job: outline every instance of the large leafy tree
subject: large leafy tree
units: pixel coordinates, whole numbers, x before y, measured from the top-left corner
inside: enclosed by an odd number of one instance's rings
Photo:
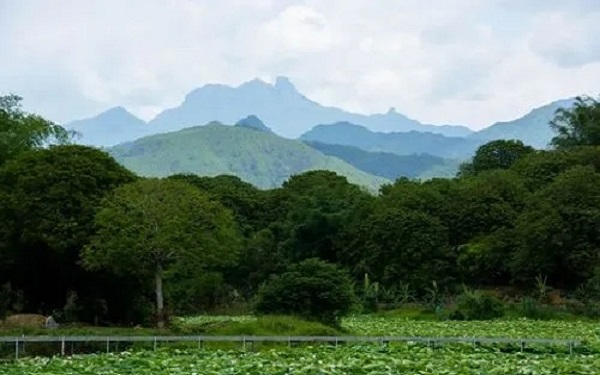
[[[164,299],[163,282],[177,274],[177,270],[195,268],[195,272],[200,273],[235,261],[239,242],[238,234],[231,212],[194,187],[182,181],[151,179],[147,179],[123,186],[117,189],[105,201],[95,220],[97,233],[84,251],[83,258],[85,266],[91,269],[106,268],[119,273],[133,274],[148,284],[154,284],[156,299],[156,310],[158,327],[164,327]]]
[[[17,156],[0,167],[0,252],[8,263],[8,267],[0,271],[0,278],[7,275],[14,287],[24,291],[26,301],[25,310],[47,313],[63,307],[68,290],[84,291],[90,298],[97,293],[101,293],[102,287],[78,266],[80,249],[88,242],[94,230],[93,219],[102,199],[113,189],[125,183],[134,181],[136,177],[120,165],[106,153],[93,148],[73,145],[63,145],[25,152]]]
[[[339,262],[343,260],[341,249],[336,246],[337,238],[345,226],[362,210],[373,202],[374,197],[357,186],[348,182],[346,178],[330,171],[312,171],[291,177],[284,185],[278,197],[282,211],[280,221],[283,225],[282,229],[285,236],[282,247],[292,261],[300,261],[304,259],[315,257],[332,262]]]
[[[21,103],[22,98],[15,95],[10,95],[6,96],[0,96],[0,165],[10,159],[15,157],[22,152],[45,146],[52,143],[67,143],[73,134],[69,132],[60,126],[37,115],[27,113],[22,110]]]
[[[508,169],[517,161],[526,155],[535,152],[534,148],[526,145],[518,140],[496,140],[486,143],[478,148],[471,162],[461,165],[461,169],[460,176],[466,176],[476,174],[486,171],[498,169]]]
[[[557,148],[569,148],[577,146],[596,146],[600,145],[600,102],[591,97],[583,96],[585,97],[577,97],[571,108],[562,108],[556,111],[556,115],[550,125],[557,134],[552,140],[552,144]]]

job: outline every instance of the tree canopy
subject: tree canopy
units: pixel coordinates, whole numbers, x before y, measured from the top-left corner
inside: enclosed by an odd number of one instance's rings
[[[533,147],[525,145],[520,141],[516,140],[497,140],[486,143],[477,149],[471,162],[461,165],[461,175],[467,175],[478,174],[485,171],[500,169],[508,169],[517,161],[526,155],[535,152]]]
[[[595,100],[581,99],[573,107],[559,111],[553,125],[558,131],[554,149],[536,150],[517,141],[497,140],[481,146],[459,176],[446,179],[416,180],[402,178],[383,186],[376,195],[330,171],[315,170],[291,176],[281,187],[261,190],[235,176],[177,175],[162,179],[146,179],[134,175],[101,150],[75,145],[50,145],[52,139],[62,142],[66,133],[41,119],[42,127],[35,127],[35,116],[21,113],[17,98],[3,97],[0,116],[0,142],[12,143],[0,152],[0,316],[11,311],[52,314],[60,320],[105,323],[149,324],[154,317],[161,327],[170,314],[196,314],[211,309],[255,306],[260,313],[290,313],[331,323],[348,312],[357,292],[365,310],[383,303],[396,304],[415,301],[439,308],[443,295],[470,307],[465,317],[492,316],[480,312],[497,304],[475,292],[455,300],[457,290],[492,288],[499,291],[511,289],[511,297],[532,294],[531,290],[555,288],[569,298],[584,295],[600,280],[600,147],[596,133],[598,104]],[[597,311],[586,298],[586,315]]]
[[[27,297],[23,308],[47,313],[64,306],[68,291],[77,291],[92,300],[107,297],[99,285],[94,286],[98,276],[85,273],[78,267],[80,251],[94,233],[94,217],[101,201],[112,189],[135,180],[135,176],[102,151],[84,146],[65,145],[24,152],[0,167],[0,219],[2,223],[0,231],[0,282],[6,282],[7,275],[13,288],[23,291]]]
[[[23,152],[55,143],[63,144],[68,142],[74,134],[69,132],[60,126],[37,115],[25,113],[22,109],[21,103],[22,98],[15,95],[8,95],[6,96],[0,96],[0,165],[8,160],[13,158]]]
[[[167,280],[180,269],[192,266],[197,274],[234,262],[238,252],[238,236],[231,212],[223,207],[220,203],[212,201],[197,189],[185,182],[173,180],[146,179],[138,181],[118,188],[105,200],[95,219],[96,233],[83,253],[84,264],[90,269],[107,268],[119,273],[132,273],[142,280],[154,283],[156,298],[156,312],[159,326],[164,326],[163,280]]]
[[[570,148],[578,146],[600,146],[600,102],[592,97],[586,96],[582,97],[577,97],[574,104],[571,108],[562,108],[557,111],[555,119],[550,124],[552,128],[557,134],[552,140],[552,144],[557,148]]]

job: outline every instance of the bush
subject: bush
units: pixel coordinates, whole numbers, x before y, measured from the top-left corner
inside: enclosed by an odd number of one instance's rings
[[[452,319],[461,320],[489,320],[501,317],[504,315],[504,305],[499,299],[491,295],[476,291],[470,291],[466,290],[463,294],[458,297],[457,302],[457,309],[451,316]]]
[[[332,264],[313,258],[291,266],[285,273],[268,281],[258,292],[255,308],[257,313],[262,314],[296,315],[309,320],[315,320],[330,325],[338,325],[338,319],[349,313],[355,299],[350,278],[346,272]]]

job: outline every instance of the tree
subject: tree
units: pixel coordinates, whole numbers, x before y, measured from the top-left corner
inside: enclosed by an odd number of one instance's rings
[[[555,118],[551,121],[550,125],[557,134],[552,140],[552,145],[559,149],[570,148],[577,146],[600,146],[600,102],[588,96],[577,97],[571,108],[561,108],[556,111]]]
[[[496,140],[487,143],[479,147],[470,163],[463,163],[460,168],[460,176],[464,177],[471,175],[475,175],[485,171],[500,169],[508,169],[517,161],[526,155],[535,152],[533,147],[525,145],[520,140]]]
[[[63,144],[68,142],[73,135],[60,126],[42,118],[40,116],[23,112],[21,106],[21,102],[22,98],[15,95],[9,95],[7,96],[0,96],[0,165],[12,158],[23,152],[45,146],[52,143],[58,143]]]
[[[574,287],[594,276],[595,272],[600,266],[600,234],[597,229],[600,221],[600,175],[591,166],[576,166],[559,175],[551,184],[537,192],[531,199],[527,208],[519,217],[514,233],[519,245],[513,259],[513,271],[517,280],[530,281],[539,274],[547,275],[548,279],[553,285],[565,287]]]
[[[575,166],[592,166],[596,171],[600,171],[600,146],[579,146],[567,149],[543,151],[537,151],[524,157],[514,164],[511,170],[524,177],[528,188],[533,191],[540,189],[552,182],[558,175]]]
[[[491,170],[473,177],[460,179],[446,199],[447,215],[444,221],[450,232],[450,243],[454,246],[465,245],[477,237],[489,234],[499,229],[512,227],[523,208],[528,197],[528,193],[522,178],[511,171],[499,170]]]
[[[448,243],[448,231],[439,220],[423,212],[411,210],[389,205],[379,205],[368,218],[357,227],[347,246],[347,262],[354,266],[353,273],[358,278],[367,273],[384,286],[394,285],[400,282],[408,284],[418,292],[423,292],[432,281],[445,282],[452,279],[452,266],[456,263]]]
[[[97,232],[83,252],[83,262],[88,269],[107,268],[119,273],[130,273],[147,282],[152,279],[155,288],[157,322],[159,327],[164,327],[165,318],[164,313],[163,281],[167,280],[181,268],[188,269],[193,265],[198,273],[234,262],[238,251],[238,234],[231,212],[194,187],[182,181],[149,179],[125,185],[117,189],[105,201],[95,220]]]
[[[346,178],[329,171],[310,171],[292,177],[284,183],[280,196],[275,195],[281,207],[281,216],[276,220],[283,224],[283,232],[285,236],[282,247],[291,261],[295,262],[314,257],[333,262],[343,261],[336,243],[339,233],[359,210],[373,202],[374,197],[362,190],[356,185],[349,183]]]
[[[135,180],[136,176],[124,168],[105,152],[89,147],[73,145],[61,145],[22,153],[0,166],[0,259],[0,283],[11,281],[14,288],[23,290],[25,299],[25,309],[34,312],[51,313],[56,309],[60,310],[65,304],[65,298],[70,290],[77,291],[82,298],[80,303],[92,305],[95,298],[107,299],[123,306],[128,304],[117,301],[119,296],[115,293],[110,296],[103,295],[113,281],[105,279],[101,275],[86,272],[78,265],[81,248],[87,244],[94,231],[94,217],[102,199],[113,189],[121,185]],[[118,308],[111,307],[111,311],[118,313]]]
[[[168,178],[187,182],[209,194],[233,212],[237,222],[238,222],[243,233],[247,236],[251,236],[253,232],[260,230],[264,214],[261,206],[264,198],[264,192],[249,183],[242,181],[239,177],[230,175],[221,175],[213,177],[199,176],[191,174],[177,174]]]
[[[353,293],[351,281],[346,271],[339,268],[335,265],[315,258],[311,258],[290,266],[284,274],[273,278],[260,289],[257,298],[256,311],[265,314],[283,314],[298,315],[308,319],[320,321],[326,324],[334,325],[338,323],[338,319],[342,317],[348,313],[355,299]]]

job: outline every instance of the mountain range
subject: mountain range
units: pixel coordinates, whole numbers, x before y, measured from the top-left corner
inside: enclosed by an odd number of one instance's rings
[[[464,137],[447,137],[440,134],[412,131],[404,133],[397,132],[387,133],[372,131],[363,126],[343,122],[326,125],[319,125],[302,135],[300,139],[304,141],[313,141],[322,143],[352,146],[369,151],[394,153],[400,155],[425,154],[447,158],[454,158],[465,159],[470,157],[482,142],[481,140]]]
[[[480,145],[495,139],[517,139],[538,148],[547,147],[553,135],[549,123],[558,108],[571,106],[573,99],[560,100],[533,110],[521,118],[506,122],[498,122],[475,133],[465,126],[446,125],[442,126],[423,124],[391,109],[387,113],[367,115],[348,112],[338,108],[320,105],[301,94],[286,77],[278,77],[273,85],[256,79],[235,87],[218,84],[209,84],[190,92],[179,106],[165,110],[147,123],[121,107],[113,108],[94,117],[69,123],[65,126],[82,134],[79,143],[105,147],[122,163],[141,175],[158,176],[186,172],[208,175],[233,174],[262,187],[274,187],[293,174],[316,168],[335,170],[364,186],[372,187],[401,176],[416,178],[446,177],[454,175],[460,162],[469,159]],[[219,125],[215,122],[235,125]]]
[[[538,108],[534,109],[524,116],[515,120],[508,122],[499,122],[470,135],[468,138],[489,141],[499,139],[516,139],[520,140],[524,143],[539,149],[544,149],[548,147],[551,140],[555,135],[549,124],[558,109],[571,107],[576,100],[573,98],[556,101]]]
[[[113,108],[94,117],[69,123],[64,126],[83,134],[81,143],[104,147],[134,140],[143,136],[178,130],[192,126],[196,126],[216,121],[227,124],[232,124],[241,119],[253,115],[265,122],[275,133],[288,138],[298,138],[318,124],[334,124],[345,123],[361,126],[373,132],[382,133],[406,133],[415,132],[436,134],[439,143],[439,135],[452,138],[465,138],[476,141],[487,141],[495,139],[519,139],[528,144],[538,147],[545,147],[553,136],[548,124],[557,108],[571,105],[573,99],[560,100],[538,108],[521,118],[506,122],[498,122],[475,133],[466,126],[452,125],[427,125],[398,113],[392,108],[386,113],[367,115],[348,112],[338,108],[324,106],[309,99],[299,92],[287,77],[278,77],[273,85],[257,79],[242,84],[236,87],[219,84],[209,84],[190,92],[179,106],[165,110],[147,123],[120,107]],[[451,139],[448,143],[457,143]],[[432,140],[431,144],[438,144]]]

